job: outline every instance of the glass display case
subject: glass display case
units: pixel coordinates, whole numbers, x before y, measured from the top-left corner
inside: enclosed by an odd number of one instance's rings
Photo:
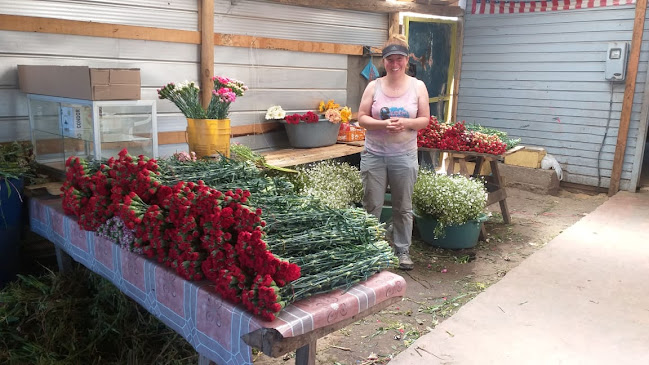
[[[65,160],[71,156],[77,156],[89,159],[106,159],[117,156],[120,150],[126,147],[131,155],[143,155],[158,158],[156,106],[155,100],[136,100],[102,101],[84,100],[32,94],[27,94],[31,135],[36,161],[42,165],[60,171],[65,171]]]

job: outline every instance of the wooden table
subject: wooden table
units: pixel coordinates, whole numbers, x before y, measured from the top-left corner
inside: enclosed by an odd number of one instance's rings
[[[301,365],[314,365],[317,339],[387,307],[401,300],[406,290],[406,283],[403,277],[388,271],[382,271],[344,291],[336,290],[304,299],[293,303],[282,310],[274,321],[267,322],[254,317],[240,305],[236,306],[222,299],[215,291],[212,284],[206,281],[187,281],[165,266],[155,261],[121,248],[116,244],[91,232],[80,229],[75,217],[65,215],[62,210],[62,200],[58,197],[34,197],[29,200],[30,226],[32,230],[54,243],[60,268],[64,269],[76,261],[112,282],[115,286],[180,335],[194,347],[199,354],[199,364],[252,364],[252,347],[256,347],[268,355],[276,357],[297,349],[295,364]]]
[[[364,140],[359,142],[353,142],[337,143],[330,146],[300,149],[301,148],[292,148],[277,150],[262,152],[261,154],[265,157],[268,164],[280,167],[294,166],[319,161],[346,156],[362,152]]]
[[[437,153],[446,153],[448,157],[447,174],[453,174],[456,161],[460,165],[460,173],[464,176],[482,177],[485,180],[488,193],[487,206],[497,203],[499,203],[504,222],[508,224],[511,223],[511,219],[506,200],[507,195],[502,178],[499,172],[499,161],[504,159],[504,155],[496,155],[466,151],[462,152],[456,151],[425,148],[419,148],[419,151],[429,152],[431,157]],[[486,176],[480,175],[481,168],[487,161],[491,168],[491,176]],[[467,162],[468,158],[475,159],[475,166],[472,172],[468,171]]]

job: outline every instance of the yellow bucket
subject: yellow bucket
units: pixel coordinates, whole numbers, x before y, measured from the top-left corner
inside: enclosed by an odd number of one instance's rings
[[[188,125],[186,130],[189,147],[190,152],[194,151],[198,157],[213,156],[220,153],[230,158],[230,142],[231,128],[229,119],[193,119],[187,118]]]

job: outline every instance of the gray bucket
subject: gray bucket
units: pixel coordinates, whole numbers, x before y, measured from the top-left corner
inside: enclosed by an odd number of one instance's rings
[[[298,124],[289,124],[284,121],[282,121],[285,127],[291,146],[297,148],[310,148],[328,146],[336,143],[340,124],[332,123],[325,119],[321,119],[316,123],[307,123],[302,121]]]

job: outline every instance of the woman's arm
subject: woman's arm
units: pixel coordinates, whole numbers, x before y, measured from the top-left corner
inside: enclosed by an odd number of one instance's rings
[[[369,82],[362,96],[360,105],[358,111],[358,117],[359,125],[369,130],[377,130],[384,129],[390,124],[390,120],[380,120],[376,119],[371,116],[371,111],[376,84],[376,80]]]
[[[426,87],[423,81],[417,79],[417,85],[418,107],[417,117],[406,122],[406,127],[414,130],[419,130],[426,127],[429,122],[430,116],[429,95]]]

